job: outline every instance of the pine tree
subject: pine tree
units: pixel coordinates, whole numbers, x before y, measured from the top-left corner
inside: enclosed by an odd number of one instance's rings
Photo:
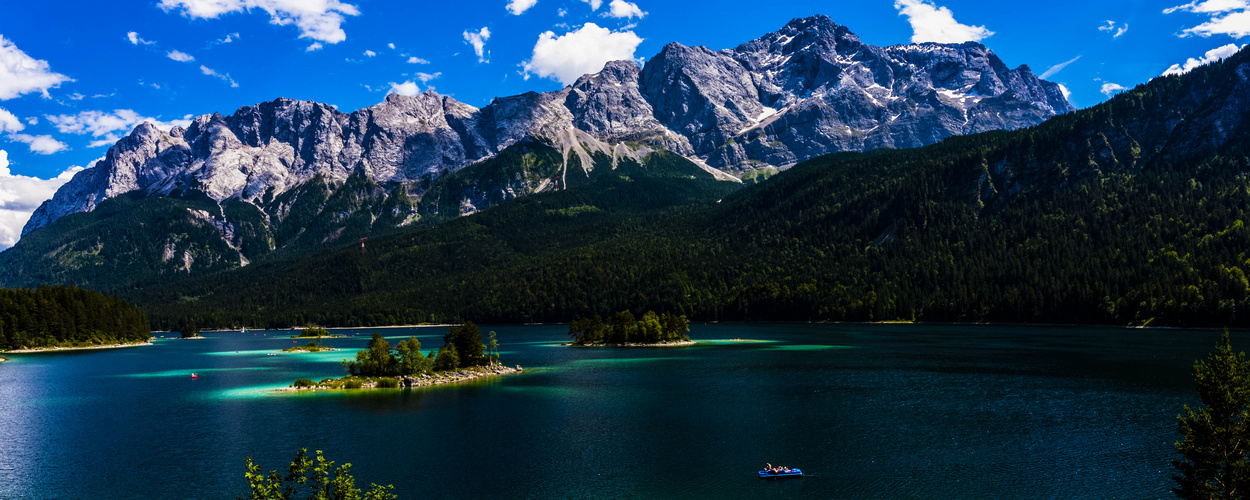
[[[1233,354],[1227,330],[1214,354],[1194,365],[1194,376],[1203,405],[1195,411],[1186,405],[1183,414],[1178,416],[1178,428],[1184,439],[1174,444],[1184,458],[1172,462],[1180,474],[1174,477],[1178,484],[1173,490],[1179,497],[1187,499],[1227,499],[1250,498],[1250,463],[1247,459],[1250,451],[1250,363],[1243,352]]]

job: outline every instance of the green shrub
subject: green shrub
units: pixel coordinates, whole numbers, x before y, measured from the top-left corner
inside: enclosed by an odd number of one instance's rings
[[[358,389],[362,387],[363,383],[360,379],[356,378],[350,378],[345,381],[345,388],[352,389]]]
[[[305,378],[301,378],[294,381],[292,386],[298,388],[315,387],[316,383],[309,379]]]
[[[377,380],[377,388],[399,388],[399,380],[394,378],[382,378]]]

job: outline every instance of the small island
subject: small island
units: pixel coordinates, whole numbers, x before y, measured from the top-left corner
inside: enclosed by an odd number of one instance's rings
[[[319,343],[319,338],[316,339],[311,340],[306,344],[283,349],[284,352],[315,352],[336,351],[339,349]]]
[[[311,338],[319,339],[324,338],[342,338],[346,336],[339,334],[331,334],[326,328],[320,327],[311,327],[301,330],[300,335],[294,335],[290,337],[294,339]]]
[[[495,332],[489,332],[489,344],[483,343],[479,328],[473,322],[466,322],[462,325],[450,327],[443,344],[437,351],[430,351],[429,355],[422,354],[420,341],[414,337],[398,342],[394,347],[379,333],[374,333],[366,348],[357,352],[355,360],[343,360],[342,365],[349,372],[346,377],[324,379],[318,382],[310,379],[298,379],[288,387],[279,390],[358,389],[416,387],[439,385],[465,381],[487,376],[521,372],[521,367],[506,367],[498,361],[498,343]]]
[[[185,339],[203,339],[201,332],[194,322],[185,322],[180,329],[180,338]]]
[[[612,314],[606,323],[597,315],[587,318],[580,318],[570,322],[569,333],[572,341],[564,345],[576,346],[649,347],[665,347],[694,345],[687,335],[689,322],[685,315],[679,315],[669,312],[659,315],[652,311],[647,311],[640,320],[627,310]]]

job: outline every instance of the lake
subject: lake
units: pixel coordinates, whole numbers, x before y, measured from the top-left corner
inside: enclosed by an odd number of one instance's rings
[[[346,330],[357,337],[325,340],[341,352],[268,355],[292,344],[289,331],[207,332],[204,340],[158,339],[152,347],[15,355],[0,365],[0,498],[232,498],[245,492],[243,457],[252,457],[266,470],[284,470],[298,449],[323,450],[331,461],[352,463],[358,486],[393,484],[400,498],[1017,498],[1169,498],[1178,412],[1198,402],[1191,376],[1193,362],[1214,350],[1219,331],[999,325],[701,324],[690,327],[698,346],[679,348],[563,348],[567,326],[482,326],[498,332],[504,364],[524,366],[522,374],[435,388],[274,393],[295,379],[342,376],[338,360],[353,356],[375,330],[394,342],[416,334],[427,352],[440,344],[444,328]],[[764,481],[755,476],[765,462],[804,469],[804,478]],[[1246,349],[1242,332],[1236,332],[1233,348]]]

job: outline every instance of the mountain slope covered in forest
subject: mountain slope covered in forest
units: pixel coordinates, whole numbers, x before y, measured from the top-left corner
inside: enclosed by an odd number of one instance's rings
[[[369,250],[345,249],[300,262],[220,275],[134,294],[159,323],[190,316],[215,324],[281,325],[312,321],[328,324],[374,324],[469,317],[484,321],[552,321],[628,308],[679,311],[698,319],[1022,321],[1189,325],[1250,324],[1250,227],[1249,141],[1250,52],[1243,52],[1185,75],[1157,78],[1096,107],[1064,115],[1024,130],[955,137],[925,148],[823,156],[724,197],[689,197],[685,203],[637,203],[657,194],[655,185],[628,179],[614,179],[610,189],[566,191],[519,200],[436,227],[369,241]]]

